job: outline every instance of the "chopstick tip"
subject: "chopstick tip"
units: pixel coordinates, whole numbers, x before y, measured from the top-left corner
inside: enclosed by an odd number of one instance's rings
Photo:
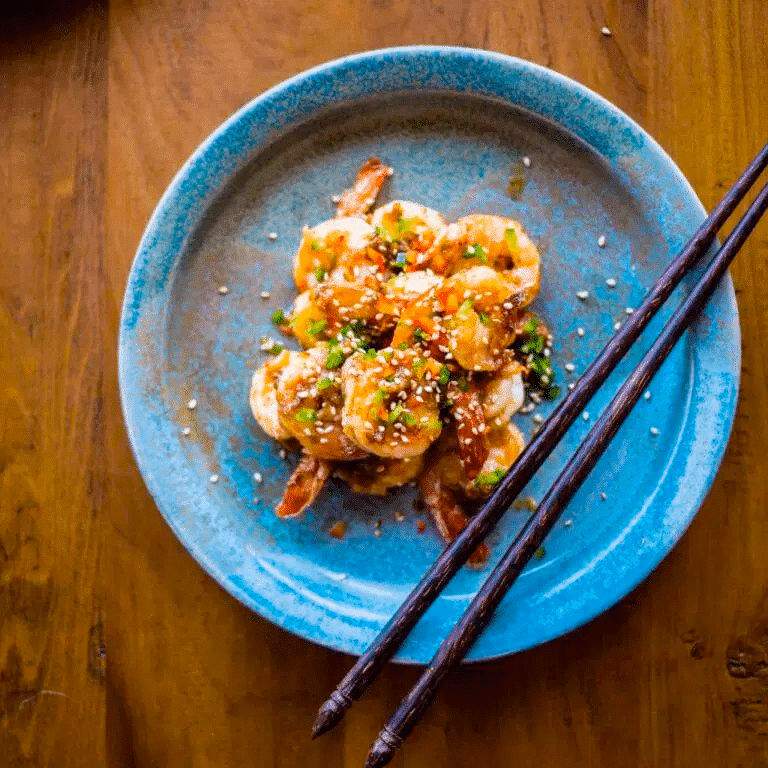
[[[394,747],[385,741],[379,736],[372,745],[367,756],[364,764],[365,768],[380,768],[389,763],[394,755],[395,750]]]
[[[319,710],[312,728],[311,738],[314,739],[327,732],[333,728],[342,720],[349,705],[338,696],[332,695],[321,707]]]

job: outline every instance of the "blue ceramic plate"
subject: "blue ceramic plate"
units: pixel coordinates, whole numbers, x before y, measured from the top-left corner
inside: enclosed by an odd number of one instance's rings
[[[561,385],[574,380],[604,344],[705,215],[694,192],[666,154],[642,129],[609,103],[573,81],[530,63],[481,51],[453,48],[417,47],[370,52],[331,62],[284,82],[246,105],[202,144],[173,180],[150,221],[130,274],[122,316],[119,361],[123,409],[139,468],[162,513],[180,540],[213,578],[254,611],[304,638],[355,654],[372,640],[443,546],[431,525],[419,535],[410,489],[382,499],[358,496],[334,484],[303,518],[279,522],[272,513],[293,465],[252,421],[247,399],[251,373],[267,356],[259,351],[260,337],[277,335],[269,317],[295,297],[290,264],[304,226],[333,216],[331,197],[349,185],[361,163],[374,154],[396,169],[381,198],[418,200],[455,218],[472,211],[509,215],[521,220],[543,252],[542,292],[535,306],[555,334],[554,362]],[[546,556],[528,567],[469,656],[477,660],[527,649],[577,627],[607,609],[645,578],[682,536],[712,483],[727,442],[737,400],[740,348],[737,312],[731,282],[726,280],[695,327],[681,341],[578,495],[546,543]],[[420,623],[400,652],[399,661],[427,662],[489,571],[463,570]],[[661,327],[660,318],[568,435],[525,494],[540,498],[616,387]],[[489,543],[497,558],[522,524],[526,511],[512,509]],[[327,532],[336,520],[347,521],[346,535],[338,541]],[[535,425],[529,415],[515,420],[528,435]],[[381,537],[372,535],[380,519]]]

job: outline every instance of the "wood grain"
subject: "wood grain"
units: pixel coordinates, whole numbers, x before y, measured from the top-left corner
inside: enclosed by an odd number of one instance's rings
[[[710,208],[768,136],[768,4],[760,0],[718,0],[692,5],[683,0],[297,0],[112,2],[34,5],[2,19],[0,129],[6,160],[0,175],[6,210],[0,285],[0,764],[12,766],[108,765],[115,768],[359,766],[378,729],[416,678],[416,669],[389,668],[337,732],[311,743],[307,735],[316,708],[349,665],[349,659],[298,640],[251,614],[215,585],[175,540],[145,491],[128,447],[120,416],[115,363],[118,312],[128,268],[147,218],[178,167],[210,130],[261,90],[307,67],[345,53],[396,44],[445,43],[489,48],[543,63],[594,88],[642,123],[672,155]],[[524,655],[454,674],[394,766],[516,765],[522,768],[768,766],[768,513],[768,362],[763,344],[768,332],[768,225],[762,223],[734,267],[743,331],[743,381],[736,424],[725,462],[709,498],[679,546],[635,593],[587,627]],[[106,636],[107,678],[100,649],[102,620]]]
[[[68,8],[26,13],[2,20],[0,130],[5,156],[0,181],[6,214],[0,268],[0,607],[0,761],[5,766],[79,766],[85,754],[94,762],[105,759],[105,691],[102,660],[104,595],[102,578],[104,477],[104,370],[112,352],[98,319],[104,313],[101,292],[104,198],[103,162],[106,150],[107,18],[103,8],[74,5]]]

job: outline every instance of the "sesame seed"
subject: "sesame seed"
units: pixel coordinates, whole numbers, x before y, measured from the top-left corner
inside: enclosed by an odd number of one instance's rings
[[[616,332],[617,331],[621,328],[621,322],[618,321],[614,323],[613,328]]]
[[[585,300],[589,298],[589,294],[587,290],[584,290],[577,292],[576,296],[581,300]]]
[[[569,518],[563,521],[563,526],[568,529],[572,528],[573,526],[573,520]]]
[[[522,161],[524,166],[527,168],[531,166],[531,161],[529,157],[525,156]]]
[[[564,366],[567,371],[572,372],[575,370],[575,365],[571,363],[568,363]]]
[[[590,415],[588,411],[584,411],[582,414],[582,416],[583,420],[588,421],[590,417]]]
[[[543,421],[543,417],[539,414],[535,414],[533,417],[534,422],[538,423],[542,423]]]
[[[585,329],[581,327],[577,328],[577,334],[579,337],[583,337],[585,334]]]
[[[650,430],[650,434],[654,436],[656,436],[660,434],[660,430],[659,429],[655,427],[651,427]]]
[[[279,452],[279,455],[280,459],[285,459],[287,454],[285,449],[281,448]]]
[[[607,278],[605,282],[607,286],[612,288],[616,286],[617,285],[617,281],[613,278]]]
[[[380,538],[382,535],[381,529],[377,528],[373,531],[375,537]]]
[[[210,483],[214,484],[218,482],[220,477],[216,474],[212,474],[209,479]]]
[[[277,239],[277,233],[273,232],[271,232],[268,234],[268,238],[273,241]]]
[[[549,358],[551,353],[550,352],[550,348],[545,348],[543,351],[543,353],[544,357]],[[499,353],[497,352],[499,351],[495,350],[496,353]]]
[[[397,510],[394,515],[397,522],[402,522],[405,518],[404,514]]]
[[[218,288],[218,293],[221,295],[225,295],[229,293],[229,288],[225,285],[223,285]]]
[[[632,315],[634,311],[634,309],[630,307],[626,307],[625,309],[625,313],[628,315]]]
[[[607,495],[606,493],[601,491],[599,494],[599,495],[602,500],[606,500],[607,499]]]
[[[575,384],[573,383],[569,383],[568,385],[568,389],[571,390],[572,390],[575,388]]]
[[[333,195],[331,199],[333,203],[337,204],[338,203],[341,201],[341,196],[339,195]]]
[[[198,402],[197,400],[193,398],[194,399],[190,399],[187,405],[188,409],[192,410],[196,409]]]
[[[261,473],[257,472],[255,472],[253,476],[255,481],[260,484],[263,480]]]
[[[607,26],[603,26],[600,31],[601,31],[601,34],[607,37],[611,36],[612,34],[611,30]]]
[[[651,395],[650,391],[646,391],[644,394],[644,398],[645,400],[649,400],[651,399]]]
[[[599,247],[601,248],[605,247],[606,243],[606,239],[604,235],[601,234],[598,238],[597,242]]]
[[[183,436],[187,436],[191,434],[191,430],[189,427],[185,427],[182,431]]]
[[[260,295],[262,299],[266,299],[265,300],[270,298],[270,293],[267,291],[262,291]]]

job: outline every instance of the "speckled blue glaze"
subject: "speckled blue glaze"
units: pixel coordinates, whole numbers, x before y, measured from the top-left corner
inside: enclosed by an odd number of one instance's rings
[[[259,337],[277,334],[268,319],[276,308],[286,308],[295,294],[289,267],[302,227],[332,216],[331,196],[347,186],[362,161],[375,153],[397,169],[382,198],[410,198],[448,212],[451,219],[475,210],[514,216],[522,221],[544,253],[542,292],[535,306],[555,333],[554,361],[560,383],[574,379],[610,337],[626,306],[633,306],[705,215],[701,204],[672,161],[640,127],[598,95],[549,70],[502,55],[457,48],[418,47],[369,52],[332,62],[290,79],[249,103],[209,137],[186,163],[163,196],[140,244],[127,286],[121,325],[119,368],[124,415],[139,468],[169,525],[205,570],[226,589],[258,613],[304,638],[351,653],[359,653],[373,638],[442,547],[432,528],[417,536],[410,490],[381,499],[360,497],[336,485],[301,520],[277,521],[271,511],[292,468],[254,423],[246,404],[250,373],[262,360]],[[573,526],[558,525],[546,543],[547,556],[528,567],[469,656],[488,659],[534,646],[581,625],[615,603],[650,573],[685,531],[711,485],[727,444],[737,399],[740,351],[737,311],[731,282],[727,280],[653,381],[651,400],[642,400],[565,514]],[[489,571],[463,570],[417,626],[397,658],[405,662],[427,662]],[[590,425],[580,419],[528,488],[539,499]],[[669,314],[666,310],[588,408],[594,418]],[[489,542],[497,558],[522,524],[524,512],[511,510]],[[514,201],[505,191],[511,173],[524,175],[524,193]],[[340,518],[349,524],[343,541],[330,538],[327,528]],[[518,425],[530,435],[532,417],[517,417]],[[371,535],[377,519],[383,520],[381,539]],[[584,303],[574,297],[583,288],[591,293]],[[604,250],[596,245],[600,233],[608,238]],[[407,514],[404,522],[395,522],[396,509]]]

